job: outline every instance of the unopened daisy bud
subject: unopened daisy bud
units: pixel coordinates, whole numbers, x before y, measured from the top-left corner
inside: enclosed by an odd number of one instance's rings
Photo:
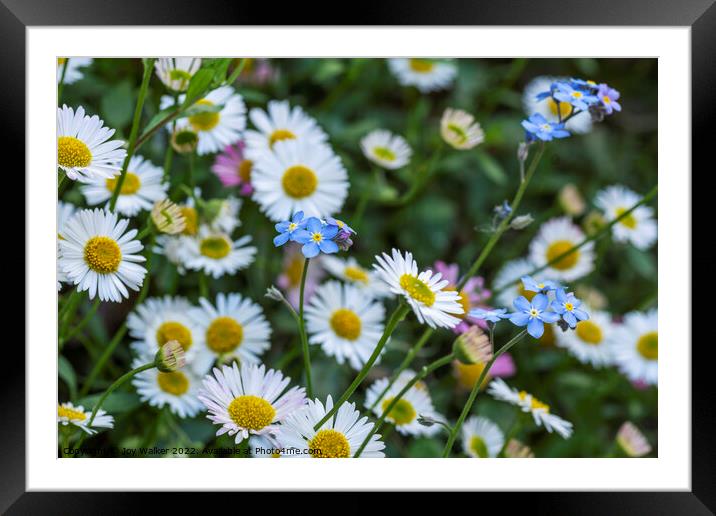
[[[527,160],[529,152],[529,144],[525,142],[523,142],[519,144],[517,152],[517,157],[520,162],[524,162]]]
[[[441,121],[441,135],[444,141],[454,148],[460,150],[468,150],[473,148],[483,142],[485,138],[485,134],[479,123],[475,122],[474,116],[462,110],[456,110],[448,107],[444,112]]]
[[[582,223],[584,230],[589,237],[599,232],[606,223],[606,221],[602,214],[595,211],[593,211],[587,214]]]
[[[168,199],[164,199],[156,202],[151,212],[151,219],[158,231],[169,234],[177,234],[183,232],[186,226],[186,221],[180,208]]]
[[[489,337],[477,326],[471,326],[467,331],[456,338],[453,344],[453,352],[455,356],[461,363],[469,365],[480,364],[484,364],[491,360],[493,355],[492,350],[492,346]]]
[[[510,223],[510,227],[515,230],[521,230],[525,228],[531,224],[534,220],[530,213],[525,215],[521,215],[514,218]]]
[[[165,343],[157,352],[155,356],[155,363],[157,368],[162,372],[171,372],[183,368],[186,363],[184,347],[176,340],[172,340]]]
[[[534,458],[534,454],[532,450],[521,442],[515,439],[510,439],[504,451],[504,455],[509,458]]]
[[[279,301],[285,301],[285,299],[283,295],[279,289],[272,285],[271,286],[267,288],[265,295],[265,297],[266,297],[272,300]]]
[[[558,196],[560,205],[565,212],[566,213],[572,216],[579,216],[583,214],[586,209],[586,204],[581,194],[576,186],[570,183],[563,186]]]
[[[632,423],[627,420],[620,428],[616,437],[616,441],[625,453],[631,457],[641,457],[650,453],[652,449],[651,446],[645,437],[637,427]]]
[[[198,134],[187,128],[182,128],[177,130],[172,134],[171,141],[171,145],[177,153],[184,154],[190,153],[194,151],[198,144]]]

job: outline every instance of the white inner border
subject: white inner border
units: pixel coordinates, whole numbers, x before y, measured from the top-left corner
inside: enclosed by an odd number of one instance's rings
[[[241,28],[232,27],[58,28],[33,27],[27,29],[27,220],[28,224],[27,255],[27,486],[28,490],[153,490],[325,489],[616,490],[690,490],[691,422],[690,364],[691,360],[690,308],[690,185],[691,179],[690,28],[544,28],[540,27],[432,28]],[[417,56],[488,57],[658,57],[659,119],[659,299],[661,336],[659,390],[659,459],[611,459],[459,460],[423,459],[336,461],[314,461],[310,459],[237,461],[226,459],[157,460],[56,458],[56,361],[55,220],[56,56],[112,56],[166,55],[298,57],[303,56]]]

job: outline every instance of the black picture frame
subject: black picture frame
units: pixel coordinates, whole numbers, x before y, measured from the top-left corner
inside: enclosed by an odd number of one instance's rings
[[[0,52],[4,77],[0,82],[4,104],[3,117],[4,147],[24,149],[25,123],[25,29],[30,26],[97,25],[280,25],[286,24],[367,25],[481,25],[674,26],[691,27],[692,93],[692,168],[705,175],[713,173],[713,123],[716,119],[716,9],[713,0],[536,0],[471,1],[443,0],[439,2],[361,2],[357,9],[336,9],[336,4],[325,7],[316,2],[295,4],[258,3],[215,0],[197,2],[174,0],[133,1],[129,0],[0,0]],[[544,493],[516,494],[486,494],[492,502],[524,505],[536,514],[711,514],[716,510],[716,448],[713,436],[716,405],[713,400],[712,364],[707,355],[713,339],[697,340],[694,333],[692,352],[692,492]],[[25,389],[24,366],[4,369],[0,397],[3,416],[0,426],[1,459],[0,510],[9,514],[52,514],[60,512],[118,514],[137,510],[152,495],[117,493],[25,493]],[[708,214],[710,187],[694,190],[692,235],[709,234],[713,215]],[[703,272],[713,259],[705,254],[693,257],[693,273]],[[16,344],[4,346],[4,352],[17,352],[13,364],[25,364],[24,349]],[[342,18],[328,21],[317,18],[319,12],[345,13]],[[678,345],[688,346],[693,329],[684,327],[684,339]],[[697,321],[701,310],[694,300],[683,300],[693,304]],[[183,500],[178,493],[172,496],[172,505]],[[221,508],[223,500],[214,498],[212,503]],[[678,174],[685,174],[691,171],[669,171]]]

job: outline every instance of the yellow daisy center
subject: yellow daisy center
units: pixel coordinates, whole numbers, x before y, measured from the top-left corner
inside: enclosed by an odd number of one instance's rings
[[[58,65],[62,65],[66,63],[68,58],[58,58],[57,61]]]
[[[179,343],[185,351],[191,347],[193,340],[191,331],[184,325],[178,322],[172,321],[169,321],[162,323],[156,331],[156,341],[160,347],[170,341],[175,340],[179,342]]]
[[[642,335],[637,342],[637,350],[647,360],[658,360],[658,334],[655,330]]]
[[[334,311],[330,319],[330,325],[333,330],[339,337],[353,341],[359,338],[361,334],[362,324],[360,317],[350,309],[341,308],[335,311]]]
[[[296,139],[296,135],[292,132],[286,129],[277,129],[270,135],[269,140],[269,146],[272,147],[276,142],[281,141],[287,140]]]
[[[120,195],[131,195],[137,192],[141,186],[141,181],[138,175],[131,172],[127,172],[120,191]],[[114,192],[119,178],[118,176],[106,179],[106,187],[109,192]]]
[[[550,412],[550,407],[533,396],[531,396],[530,403],[530,408],[532,411],[541,409],[546,412]],[[518,395],[519,395],[520,400],[524,401],[528,394],[524,391],[520,391]]]
[[[231,317],[221,316],[213,320],[206,331],[206,338],[207,346],[213,351],[220,354],[232,351],[241,345],[243,338],[243,326]]]
[[[396,158],[396,154],[390,149],[386,147],[375,147],[373,150],[374,155],[378,158],[385,161],[394,161]]]
[[[157,378],[157,382],[161,390],[165,392],[176,396],[180,396],[186,393],[189,388],[189,380],[183,372],[179,371],[174,371],[172,372],[159,372]]]
[[[481,458],[488,458],[488,452],[487,447],[485,441],[481,437],[477,435],[473,435],[470,440],[470,445],[469,443],[470,450],[474,453],[476,457]]]
[[[253,430],[260,430],[273,422],[276,412],[272,405],[264,399],[253,395],[243,395],[234,399],[228,406],[228,412],[230,417],[236,425],[242,428]]]
[[[554,116],[560,116],[564,118],[570,115],[572,111],[572,106],[567,102],[561,102],[557,103],[554,99],[550,97],[547,101],[550,111]]]
[[[220,118],[219,112],[212,112],[202,112],[189,117],[189,122],[196,132],[203,131],[209,131],[218,125]],[[201,99],[196,103],[197,105],[214,106],[214,103],[206,99]]]
[[[203,239],[200,244],[200,253],[209,258],[218,260],[227,256],[231,250],[231,245],[227,238],[223,236],[210,236]]]
[[[623,218],[619,222],[620,224],[630,229],[635,229],[637,226],[637,219],[634,217],[633,212]],[[624,213],[627,211],[627,208],[616,208],[616,217],[620,217]]]
[[[428,285],[421,280],[409,274],[403,274],[400,278],[399,283],[401,287],[406,291],[411,298],[424,304],[429,307],[433,305],[435,301],[435,293],[430,289]]]
[[[308,443],[308,447],[312,458],[350,458],[350,444],[344,434],[336,430],[330,429],[325,429],[319,431]]]
[[[465,318],[470,310],[471,306],[468,294],[463,290],[459,292],[459,297],[457,301],[463,308],[463,314],[452,314],[459,318]],[[449,291],[456,291],[456,287],[451,285],[444,288],[444,290]]]
[[[84,421],[87,417],[85,413],[81,411],[71,408],[59,405],[58,408],[58,416],[67,418],[72,421]]]
[[[366,271],[360,267],[356,266],[347,266],[344,270],[344,274],[346,278],[354,282],[359,282],[367,284],[369,280],[369,277]]]
[[[316,189],[318,182],[315,172],[309,168],[302,165],[296,165],[288,168],[284,173],[282,180],[282,185],[284,190],[287,195],[295,199],[302,199],[312,194]]]
[[[469,390],[472,389],[477,382],[485,366],[483,363],[471,364],[463,364],[456,360],[453,364],[456,377],[461,388]],[[491,378],[488,372],[480,388],[484,388],[491,379]]]
[[[600,326],[591,321],[587,320],[578,322],[576,326],[576,334],[582,341],[592,345],[600,344],[603,338],[603,333]]]
[[[243,183],[250,183],[251,174],[253,166],[253,161],[245,159],[238,166],[237,174]]]
[[[180,209],[183,216],[185,220],[185,228],[182,232],[182,234],[192,236],[196,234],[198,230],[198,215],[196,209],[192,207],[188,206],[181,206]]]
[[[550,262],[572,248],[573,246],[572,242],[564,240],[559,240],[552,243],[548,248],[546,252],[546,258],[548,262]],[[550,267],[559,270],[567,270],[573,268],[578,263],[579,257],[579,251],[576,250],[551,264]]]
[[[74,137],[68,136],[62,136],[58,138],[58,165],[68,168],[83,168],[89,166],[92,160],[92,153],[86,144],[82,141]]]
[[[425,59],[418,59],[414,58],[409,60],[409,65],[412,71],[419,73],[427,73],[431,72],[434,68],[435,64],[429,60]]]
[[[89,239],[84,246],[84,259],[87,265],[94,271],[103,274],[109,274],[117,271],[122,259],[122,255],[120,247],[114,239],[104,236],[96,236]]]
[[[406,425],[412,422],[416,418],[417,414],[412,404],[403,398],[400,398],[386,417],[397,425],[395,426]],[[393,401],[394,397],[384,399],[382,406],[383,411],[387,410],[388,405]]]

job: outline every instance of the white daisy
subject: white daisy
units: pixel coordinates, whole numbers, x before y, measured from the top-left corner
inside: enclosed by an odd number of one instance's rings
[[[205,111],[186,117],[178,119],[176,123],[176,129],[190,128],[198,134],[197,155],[203,155],[219,152],[227,146],[240,140],[246,125],[246,109],[243,98],[230,86],[223,86],[209,92],[204,98],[197,101],[193,106],[198,107],[203,106],[209,108],[220,106],[219,111]],[[160,102],[160,109],[165,109],[174,105],[174,99],[169,96],[163,96]],[[179,95],[178,100],[180,104],[184,101],[185,95]],[[167,130],[172,131],[172,124],[167,124]]]
[[[423,93],[428,93],[434,91],[445,89],[451,86],[457,73],[457,68],[455,64],[443,60],[439,60],[419,58],[394,58],[388,60],[388,64],[389,68],[393,74],[403,86],[414,86]]]
[[[204,334],[204,341],[207,348],[212,355],[223,361],[229,362],[235,360],[241,363],[259,363],[259,356],[269,348],[270,344],[271,327],[267,321],[260,306],[247,298],[242,298],[241,294],[227,294],[219,293],[216,298],[216,304],[212,305],[206,298],[199,298],[200,308],[193,308],[190,313],[198,326],[198,330]]]
[[[168,295],[162,298],[148,298],[132,312],[127,316],[127,325],[131,337],[136,339],[130,346],[138,355],[151,358],[165,343],[175,340],[181,345],[185,352],[187,364],[200,374],[206,373],[210,368],[214,359],[213,355],[206,350],[204,343],[204,333],[198,324],[191,316],[192,306],[186,298],[180,297],[172,297]]]
[[[518,391],[514,388],[510,388],[502,379],[496,378],[488,385],[488,393],[497,399],[514,405],[520,407],[523,412],[529,412],[533,417],[534,422],[539,426],[543,426],[550,433],[554,431],[564,438],[569,438],[573,431],[573,427],[572,423],[550,413],[550,407],[525,391]]]
[[[208,226],[202,226],[196,237],[183,237],[186,241],[185,253],[182,258],[187,268],[193,270],[201,270],[217,279],[225,274],[233,274],[237,271],[246,268],[254,261],[254,257],[257,251],[256,247],[246,245],[251,241],[252,237],[247,235],[235,240],[225,233],[212,231]]]
[[[588,320],[578,322],[574,330],[570,329],[566,331],[555,330],[557,345],[566,349],[581,362],[597,367],[609,365],[613,362],[612,351],[610,344],[613,330],[613,326],[610,315],[606,312],[590,311]]]
[[[493,422],[487,418],[476,416],[472,416],[462,425],[462,444],[464,452],[472,457],[479,458],[492,458],[497,457],[504,445],[505,441],[505,436],[501,429]]]
[[[103,210],[81,210],[67,222],[62,234],[63,239],[59,241],[61,250],[60,267],[65,274],[68,281],[76,285],[79,291],[88,291],[90,300],[97,294],[102,301],[121,302],[122,298],[129,298],[127,287],[138,292],[147,272],[145,268],[137,263],[145,261],[145,257],[139,254],[143,247],[140,241],[134,239],[137,233],[136,228],[125,232],[129,222],[126,218],[118,220],[117,215]]]
[[[360,142],[361,148],[366,158],[380,166],[387,169],[392,170],[400,168],[408,164],[413,151],[406,140],[401,136],[382,129],[376,129],[362,138]]]
[[[91,65],[93,61],[93,58],[83,57],[74,57],[70,58],[57,58],[57,83],[59,84],[60,80],[63,80],[63,84],[71,84],[83,78],[84,75],[80,68],[84,68]],[[63,72],[63,67],[67,67],[64,73],[64,78],[62,78]]]
[[[187,90],[190,81],[193,75],[200,69],[202,60],[201,58],[181,57],[183,58],[160,58],[155,61],[155,71],[158,77],[167,88],[176,92],[183,92]]]
[[[434,435],[440,431],[440,425],[425,426],[418,422],[418,417],[422,416],[442,420],[442,416],[438,415],[435,410],[425,382],[419,382],[414,385],[400,398],[387,416],[385,420],[395,425],[397,431],[403,435],[426,436]],[[389,384],[389,378],[382,378],[376,381],[368,388],[364,405],[368,409],[374,405],[373,413],[380,417],[396,396],[415,375],[416,373],[410,370],[404,370],[383,397],[379,397]]]
[[[251,180],[254,191],[252,198],[259,204],[262,211],[273,221],[287,220],[294,212],[303,211],[306,217],[316,217],[325,218],[340,211],[347,196],[349,184],[347,178],[347,173],[339,157],[326,145],[303,141],[285,140],[276,143],[271,151],[263,153],[255,162]]]
[[[69,280],[60,266],[60,261],[61,249],[59,241],[64,239],[62,233],[67,222],[75,214],[77,210],[76,206],[70,203],[66,203],[58,200],[57,209],[57,233],[58,237],[57,252],[57,290],[59,291],[62,287],[61,283]]]
[[[210,226],[213,230],[231,234],[241,223],[238,215],[242,205],[242,200],[233,196],[229,196],[225,199],[217,199],[219,205],[217,213],[210,223]]]
[[[187,367],[180,370],[169,372],[162,372],[155,368],[148,369],[137,374],[132,378],[132,383],[135,387],[142,401],[160,409],[167,404],[172,412],[181,418],[193,417],[203,410],[203,406],[198,397],[201,385],[201,377],[195,373],[192,368]],[[138,367],[146,363],[146,356],[135,359],[132,366]]]
[[[136,215],[142,210],[150,210],[156,201],[165,198],[169,184],[163,182],[163,169],[154,165],[140,156],[134,155],[130,160],[123,184],[116,204],[116,211],[123,215],[131,217]],[[97,205],[110,200],[116,187],[119,177],[107,178],[97,177],[81,180],[87,184],[82,186],[81,190],[89,205]]]
[[[580,228],[571,222],[568,217],[552,218],[541,226],[539,232],[530,244],[530,260],[538,267],[543,266],[578,244],[586,237]],[[590,242],[549,266],[542,274],[554,280],[572,281],[589,274],[594,269],[594,242]]]
[[[615,362],[620,371],[632,382],[640,382],[650,385],[656,385],[658,381],[658,311],[654,309],[647,312],[633,312],[626,314],[622,323],[616,326],[612,336],[612,346]]]
[[[653,216],[653,208],[643,205],[637,208],[612,227],[612,234],[614,239],[619,242],[629,242],[639,249],[645,250],[652,246],[657,240],[657,223]],[[641,200],[642,196],[620,185],[613,185],[598,192],[595,198],[595,205],[602,210],[607,221],[612,221],[620,216]]]
[[[154,248],[155,253],[166,257],[166,259],[176,267],[179,274],[184,275],[186,271],[185,264],[185,259],[188,249],[191,245],[191,239],[186,237],[178,236],[161,235],[156,238],[156,244]]]
[[[567,102],[560,102],[558,107],[557,103],[550,97],[541,101],[537,100],[537,95],[544,92],[549,91],[553,82],[564,79],[565,78],[541,76],[530,81],[525,88],[523,96],[523,106],[525,113],[529,116],[536,113],[543,115],[549,122],[559,122],[559,110],[563,119],[571,114],[573,107]],[[592,127],[591,115],[587,112],[582,112],[571,119],[566,123],[565,128],[571,132],[582,134],[591,131]]]
[[[329,395],[324,406],[320,400],[309,400],[307,406],[288,417],[279,430],[278,439],[285,448],[282,456],[296,458],[352,458],[374,425],[366,416],[362,418],[354,403],[344,403],[335,414],[315,432],[314,427],[333,407],[333,398]],[[360,455],[361,458],[382,458],[385,446],[378,434],[374,434]]]
[[[65,426],[72,424],[91,436],[97,432],[96,428],[113,428],[114,424],[114,418],[103,410],[99,409],[96,414],[91,426],[88,425],[91,415],[91,411],[85,411],[83,405],[75,406],[70,402],[66,402],[58,405],[58,413],[57,420],[58,424]]]
[[[327,355],[335,357],[338,363],[343,364],[346,360],[355,370],[360,370],[370,357],[382,335],[385,310],[382,304],[365,295],[360,289],[351,285],[345,285],[335,281],[329,281],[317,289],[305,311],[305,318],[310,344],[319,344]]]
[[[279,427],[278,423],[284,423],[287,417],[306,404],[304,388],[294,387],[284,392],[290,381],[288,377],[284,378],[281,372],[272,369],[267,372],[265,365],[248,364],[244,363],[239,367],[235,361],[231,366],[225,365],[221,369],[213,368],[213,375],[207,375],[203,381],[204,387],[198,398],[207,406],[209,413],[208,418],[214,423],[221,426],[216,435],[227,434],[234,437],[237,444],[252,435],[262,435],[272,441]]]
[[[276,442],[272,442],[264,436],[258,435],[252,435],[249,439],[249,451],[252,457],[259,458],[281,458],[281,450],[282,446]]]
[[[322,258],[322,265],[330,274],[343,281],[362,289],[364,293],[375,298],[382,298],[392,296],[392,294],[385,283],[381,280],[376,272],[362,267],[354,257],[350,256],[344,260],[330,255],[324,255]]]
[[[474,116],[462,110],[457,109],[447,108],[444,113],[441,120],[441,135],[444,141],[456,149],[461,150],[468,150],[473,148],[483,142],[485,138],[485,134],[479,123],[475,122]]]
[[[460,314],[465,313],[460,302],[460,294],[456,291],[442,290],[449,284],[448,280],[441,280],[441,274],[428,270],[418,273],[418,267],[410,252],[406,252],[404,256],[398,250],[392,249],[392,257],[384,253],[380,256],[375,256],[378,263],[373,266],[382,279],[389,287],[393,293],[404,296],[421,323],[427,323],[431,328],[440,327],[453,328],[462,320],[450,314]]]
[[[267,106],[267,111],[257,108],[250,109],[249,118],[257,130],[247,130],[245,136],[247,158],[255,161],[273,148],[274,144],[280,141],[294,140],[315,145],[327,142],[328,138],[326,134],[316,121],[305,113],[301,107],[297,106],[291,107],[288,101],[271,100]]]
[[[86,117],[84,108],[80,105],[75,112],[71,107],[64,106],[57,109],[57,159],[58,167],[64,171],[69,179],[74,180],[81,178],[111,178],[119,173],[127,151],[120,148],[125,144],[122,140],[110,140],[116,131],[104,126],[104,122],[96,115]]]

